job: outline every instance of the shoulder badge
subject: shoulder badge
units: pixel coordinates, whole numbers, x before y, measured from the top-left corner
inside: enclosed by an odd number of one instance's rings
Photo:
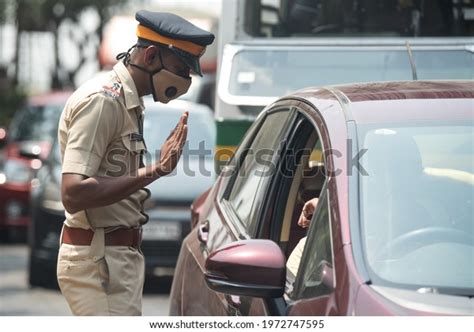
[[[122,84],[119,82],[115,82],[110,86],[104,85],[102,88],[102,92],[106,95],[114,99],[116,99],[121,96]]]

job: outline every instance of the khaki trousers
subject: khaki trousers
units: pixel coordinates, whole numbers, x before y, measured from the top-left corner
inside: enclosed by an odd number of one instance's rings
[[[140,251],[132,247],[110,246],[100,246],[99,256],[93,246],[77,246],[62,243],[60,248],[58,257],[57,274],[59,286],[68,303],[73,315],[98,315],[102,316],[115,315],[129,316],[134,315],[141,315],[141,306],[144,280],[144,257]]]

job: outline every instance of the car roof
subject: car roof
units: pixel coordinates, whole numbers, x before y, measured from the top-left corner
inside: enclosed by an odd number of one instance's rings
[[[361,83],[314,88],[309,88],[295,92],[292,97],[308,101],[314,105],[320,110],[332,104],[340,104],[346,121],[351,120],[358,122],[383,122],[396,120],[405,121],[440,119],[446,119],[450,117],[458,119],[464,119],[472,117],[472,108],[474,96],[474,81],[456,81],[409,81]],[[323,118],[330,113],[322,111]],[[445,107],[448,101],[452,107]]]
[[[295,95],[300,95],[305,97],[324,98],[332,95],[335,97],[342,93],[350,103],[357,102],[375,100],[415,99],[437,99],[441,98],[445,99],[454,98],[474,98],[474,81],[467,81],[409,81],[387,82],[361,83],[342,85],[338,85],[320,88],[309,88],[296,92]]]

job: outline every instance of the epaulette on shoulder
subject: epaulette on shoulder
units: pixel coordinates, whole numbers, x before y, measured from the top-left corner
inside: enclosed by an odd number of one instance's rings
[[[121,96],[122,92],[122,83],[115,81],[117,82],[114,82],[110,85],[103,85],[102,88],[101,92],[107,96],[108,96],[114,99],[117,99]]]

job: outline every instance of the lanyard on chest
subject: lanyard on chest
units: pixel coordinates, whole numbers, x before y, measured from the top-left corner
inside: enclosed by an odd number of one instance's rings
[[[144,145],[145,149],[141,150],[140,153],[140,163],[139,167],[141,168],[145,166],[144,161],[144,156],[147,150],[146,144],[144,139],[143,126],[143,121],[144,121],[143,117],[143,113],[140,109],[140,111],[135,111],[135,116],[136,114],[138,128],[139,132],[138,135],[133,136],[134,135],[133,133],[131,138],[137,141],[142,141]]]

